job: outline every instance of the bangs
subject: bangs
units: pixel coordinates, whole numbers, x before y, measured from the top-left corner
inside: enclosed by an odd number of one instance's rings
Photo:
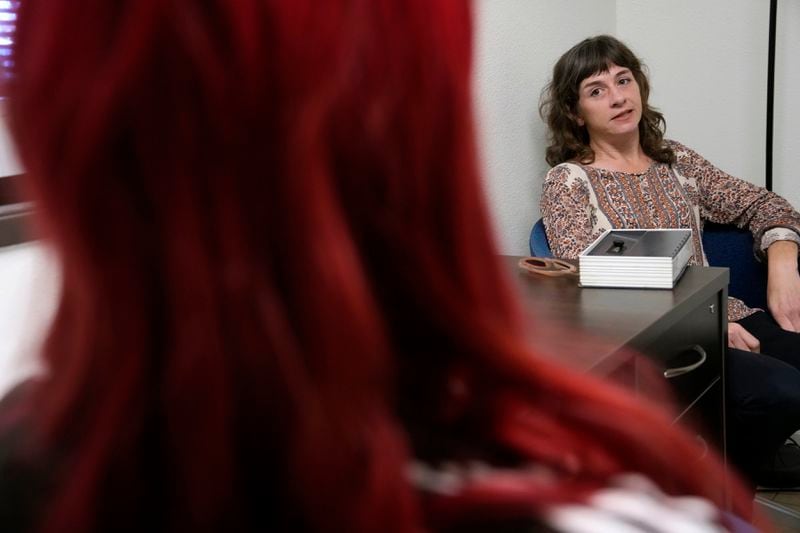
[[[615,65],[630,69],[633,73],[637,73],[641,70],[639,61],[631,51],[617,43],[602,39],[596,39],[589,42],[583,43],[574,49],[574,55],[572,59],[574,78],[570,81],[576,92],[581,82],[591,76],[608,72],[611,66]]]

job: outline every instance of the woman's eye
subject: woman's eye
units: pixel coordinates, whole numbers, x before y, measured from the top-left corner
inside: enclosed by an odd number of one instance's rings
[[[619,80],[619,84],[622,85],[626,85],[630,83],[632,79],[628,78],[622,78]]]
[[[592,89],[589,94],[591,96],[598,96],[600,93],[600,89],[598,88],[594,88],[596,89]]]

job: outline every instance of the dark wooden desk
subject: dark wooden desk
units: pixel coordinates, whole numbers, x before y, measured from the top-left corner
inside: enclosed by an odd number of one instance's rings
[[[689,267],[673,289],[623,289],[579,288],[574,277],[552,278],[523,272],[516,268],[518,257],[506,257],[519,286],[519,293],[530,316],[530,330],[535,343],[549,356],[593,374],[616,379],[630,386],[639,394],[650,395],[654,379],[643,379],[643,367],[631,352],[639,352],[652,362],[662,376],[665,371],[681,369],[673,378],[662,378],[661,393],[667,386],[675,392],[678,413],[675,418],[694,428],[703,440],[714,444],[724,456],[724,349],[727,324],[727,302],[728,268]],[[650,367],[648,376],[654,376]]]
[[[32,234],[29,228],[31,222],[33,207],[31,203],[25,201],[20,194],[22,175],[18,176],[8,176],[0,177],[0,247],[17,244],[32,239]]]
[[[31,223],[33,210],[31,203],[17,203],[13,204],[0,205],[0,247],[18,244],[32,239],[32,234],[29,227]]]

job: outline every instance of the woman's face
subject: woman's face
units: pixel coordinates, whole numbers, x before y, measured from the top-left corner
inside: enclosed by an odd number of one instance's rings
[[[611,63],[607,72],[596,73],[582,80],[579,87],[579,97],[577,105],[577,120],[580,125],[585,125],[591,140],[611,140],[630,135],[638,136],[638,125],[642,115],[641,92],[631,70]]]

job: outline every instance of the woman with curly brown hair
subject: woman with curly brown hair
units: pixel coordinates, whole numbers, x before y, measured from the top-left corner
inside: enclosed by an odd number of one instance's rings
[[[731,417],[729,446],[734,463],[757,482],[774,486],[800,485],[800,468],[777,471],[768,465],[770,457],[800,425],[800,307],[800,281],[797,260],[800,237],[800,216],[784,198],[725,173],[682,144],[664,139],[665,119],[649,102],[650,85],[640,61],[628,47],[614,37],[603,35],[583,40],[564,54],[555,65],[552,80],[543,91],[540,112],[549,127],[550,141],[545,157],[552,166],[545,179],[541,208],[548,239],[555,256],[573,259],[605,230],[613,228],[690,228],[693,232],[693,264],[707,264],[700,237],[705,221],[746,226],[753,234],[758,256],[767,261],[769,274],[767,299],[770,312],[750,308],[735,297],[728,304],[728,398]]]

